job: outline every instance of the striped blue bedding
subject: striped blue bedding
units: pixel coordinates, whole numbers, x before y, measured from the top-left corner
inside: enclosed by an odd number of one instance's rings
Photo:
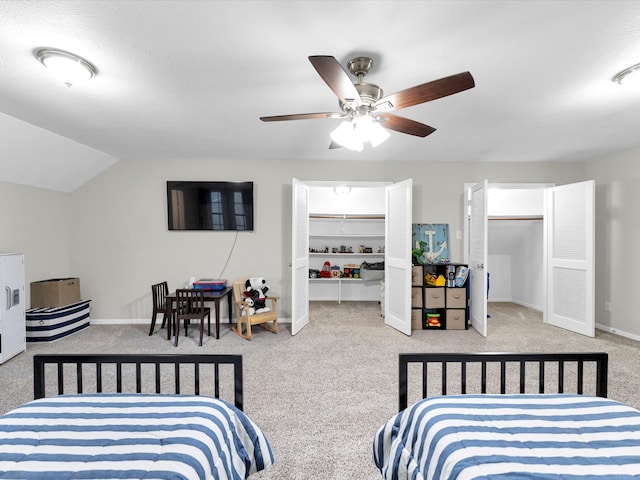
[[[544,479],[583,480],[640,478],[640,411],[609,399],[579,395],[459,395],[435,397],[421,400],[388,420],[378,431],[373,442],[374,461],[385,479],[440,480],[533,480]]]
[[[242,479],[273,464],[273,456],[270,445],[261,431],[242,411],[221,400],[203,396],[148,394],[82,394],[59,396],[32,401],[0,417],[0,478],[40,480],[91,479],[171,479],[175,480],[216,479]]]

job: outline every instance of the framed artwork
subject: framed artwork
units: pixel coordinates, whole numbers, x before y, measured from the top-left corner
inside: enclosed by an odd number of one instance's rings
[[[446,263],[450,260],[448,247],[449,241],[449,229],[448,224],[412,224],[412,243],[413,247],[412,252],[413,263],[417,265],[440,263]]]

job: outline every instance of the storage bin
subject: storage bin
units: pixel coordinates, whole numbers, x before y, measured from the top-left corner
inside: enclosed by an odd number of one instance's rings
[[[214,291],[220,291],[224,290],[227,286],[227,280],[223,279],[218,279],[212,280],[206,279],[202,279],[193,283],[193,288],[198,289]]]
[[[411,311],[411,326],[412,330],[419,330],[423,329],[424,325],[423,324],[423,311],[420,307],[420,309],[413,308]]]
[[[445,289],[440,287],[436,287],[434,288],[425,288],[425,308],[445,308]]]
[[[411,306],[414,307],[419,308],[423,308],[423,297],[422,293],[423,289],[422,287],[412,287],[411,290]]]
[[[463,309],[467,307],[466,302],[466,288],[448,288],[446,292],[446,304],[447,308]]]
[[[462,309],[447,309],[446,312],[446,330],[462,330],[466,329],[466,310]]]
[[[26,311],[26,340],[28,343],[39,342],[51,342],[65,337],[90,326],[90,300],[86,300],[61,307],[51,308],[33,308]]]

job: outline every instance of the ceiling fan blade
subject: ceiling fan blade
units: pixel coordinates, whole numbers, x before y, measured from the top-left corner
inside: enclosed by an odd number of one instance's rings
[[[382,98],[375,103],[375,108],[384,111],[390,111],[397,110],[430,101],[460,92],[474,87],[475,83],[472,75],[468,72],[464,72],[419,85],[403,90]]]
[[[362,102],[359,94],[355,86],[347,73],[333,56],[309,56],[308,58],[318,73],[325,82],[344,104],[355,104],[355,106],[360,106]]]
[[[311,119],[334,118],[340,118],[345,115],[341,113],[331,112],[321,112],[319,113],[291,114],[287,115],[269,116],[260,117],[260,120],[267,122],[277,121],[298,120]]]
[[[421,137],[425,137],[437,130],[432,127],[422,123],[392,114],[382,114],[378,117],[385,119],[381,124],[384,128],[411,135]]]

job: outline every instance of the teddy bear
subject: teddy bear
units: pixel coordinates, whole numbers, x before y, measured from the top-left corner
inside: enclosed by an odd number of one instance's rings
[[[269,289],[265,279],[262,277],[250,277],[245,284],[245,292],[248,292],[253,300],[254,304],[255,313],[260,313],[270,311],[270,307],[266,307],[266,294]]]

